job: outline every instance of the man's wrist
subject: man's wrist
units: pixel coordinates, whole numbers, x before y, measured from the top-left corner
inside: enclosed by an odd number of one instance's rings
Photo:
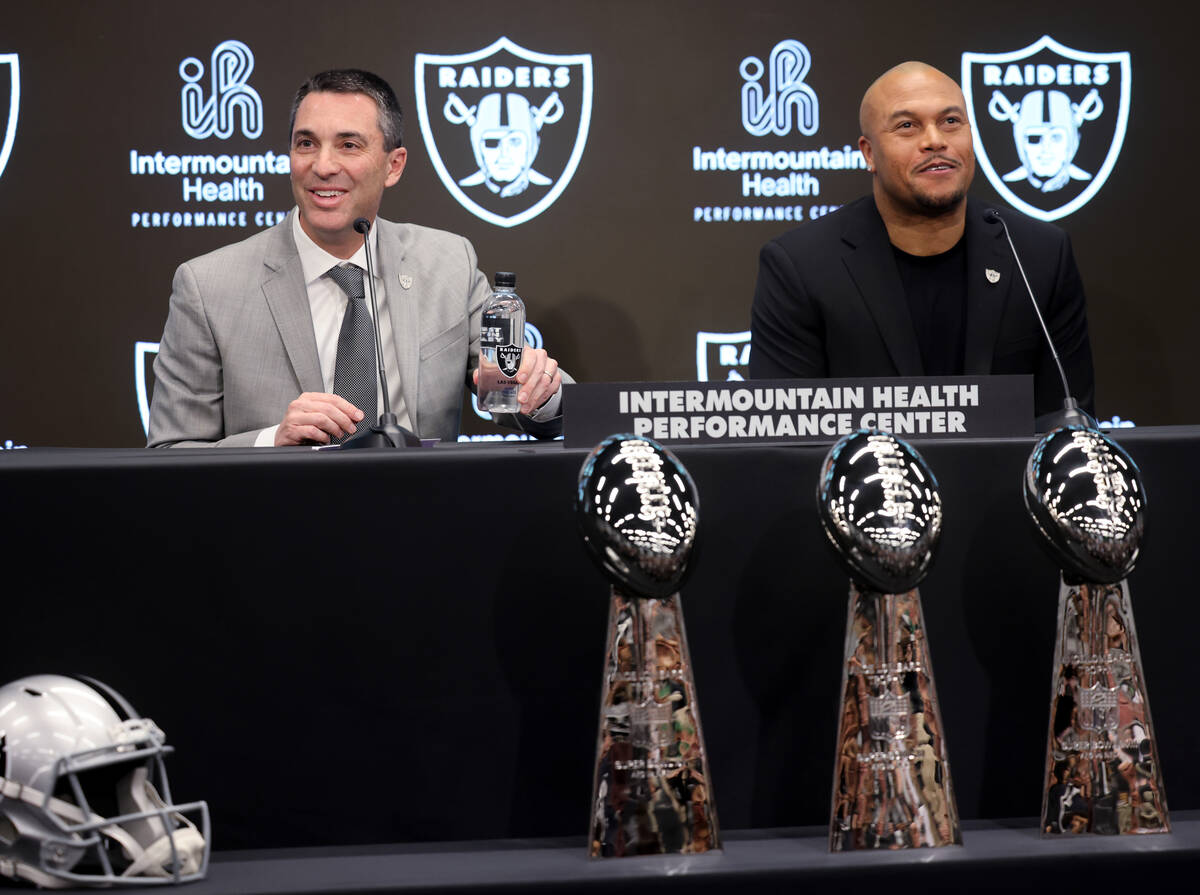
[[[254,447],[274,447],[276,434],[279,428],[278,424],[260,431],[254,442]]]
[[[561,404],[562,388],[561,383],[559,389],[541,405],[525,415],[530,419],[536,422],[543,422],[556,418],[559,414]]]

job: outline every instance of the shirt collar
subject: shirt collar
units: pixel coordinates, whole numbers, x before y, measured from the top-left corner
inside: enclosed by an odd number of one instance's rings
[[[299,256],[306,285],[310,285],[322,277],[334,266],[345,264],[355,264],[365,272],[367,268],[366,255],[364,249],[361,245],[350,259],[341,259],[329,253],[314,242],[303,229],[300,224],[300,212],[296,208],[292,221],[292,233]],[[372,226],[368,235],[373,256],[378,259],[378,247],[377,226]]]

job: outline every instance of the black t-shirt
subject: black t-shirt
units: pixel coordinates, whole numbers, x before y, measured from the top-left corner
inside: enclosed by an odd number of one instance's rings
[[[966,257],[965,237],[947,252],[930,256],[914,256],[892,246],[916,335],[926,376],[962,375],[964,369],[965,346]]]

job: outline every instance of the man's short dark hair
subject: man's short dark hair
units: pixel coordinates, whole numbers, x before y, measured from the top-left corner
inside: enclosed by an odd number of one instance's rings
[[[310,93],[322,92],[345,93],[361,93],[371,98],[377,106],[379,127],[383,134],[385,152],[403,146],[403,114],[396,95],[388,83],[376,74],[356,69],[343,69],[326,71],[312,76],[298,89],[292,104],[289,128],[289,143],[293,134],[297,110],[303,99]]]

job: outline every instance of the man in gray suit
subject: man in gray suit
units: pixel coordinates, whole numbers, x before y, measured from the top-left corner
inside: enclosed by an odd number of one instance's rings
[[[351,299],[329,271],[348,262],[366,271],[363,238],[353,225],[360,217],[372,222],[369,234],[376,265],[375,282],[380,302],[378,323],[392,408],[400,424],[422,436],[453,440],[458,434],[463,385],[477,382],[481,307],[491,291],[467,239],[441,231],[377,219],[383,191],[401,179],[408,151],[402,146],[400,106],[390,86],[377,76],[355,69],[317,74],[300,87],[293,104],[290,155],[292,188],[297,207],[276,227],[181,265],[175,276],[168,317],[155,365],[155,386],[149,421],[148,446],[275,446],[330,443],[376,421],[334,390],[339,334]],[[521,414],[496,420],[546,438],[559,434],[562,374],[546,350],[526,348],[517,374]]]

